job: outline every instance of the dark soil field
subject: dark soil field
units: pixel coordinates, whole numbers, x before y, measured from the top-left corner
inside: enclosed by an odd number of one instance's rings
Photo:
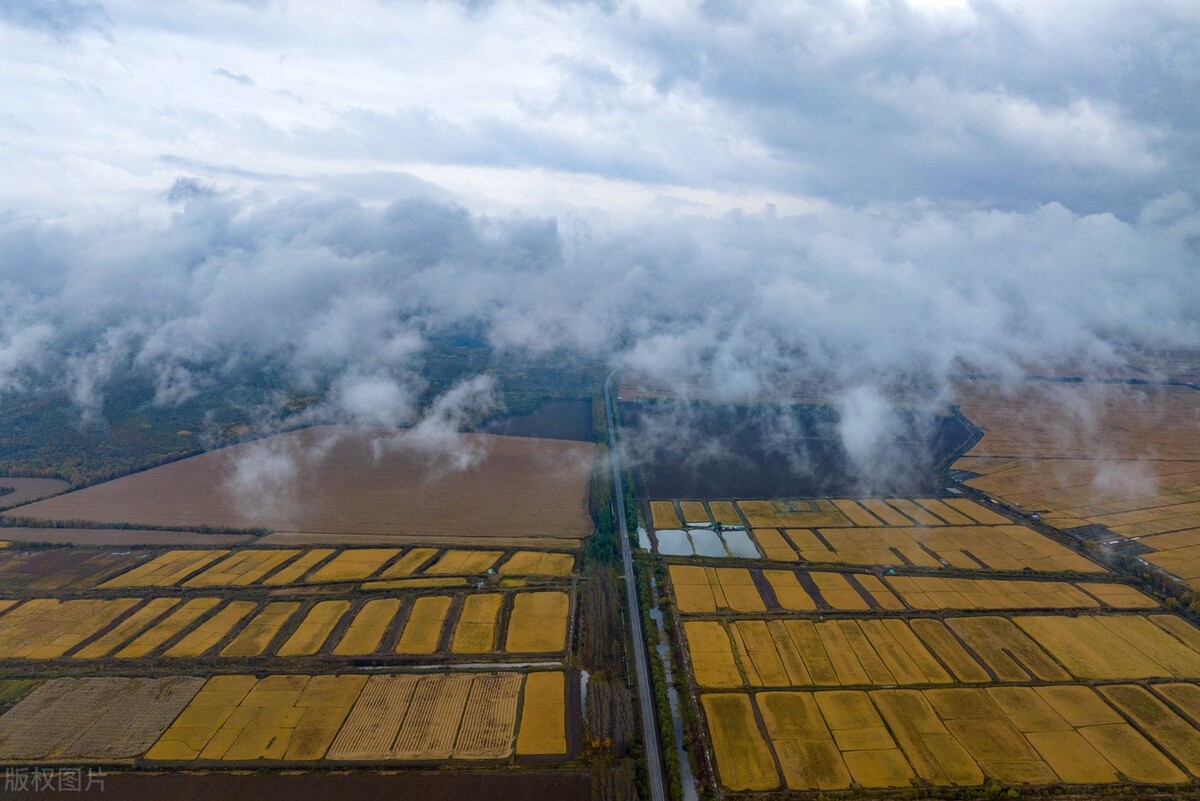
[[[102,790],[94,786],[90,792],[71,792],[70,797],[120,799],[124,801],[161,801],[165,799],[185,799],[189,801],[316,801],[323,799],[352,799],[356,801],[535,801],[587,801],[590,797],[590,777],[583,773],[522,770],[518,771],[462,772],[400,772],[388,774],[367,772],[280,774],[167,774],[109,773],[102,778]],[[64,794],[56,790],[4,792],[5,799],[58,801]],[[88,782],[86,769],[82,783],[85,787]]]
[[[483,433],[550,439],[585,441],[593,441],[593,403],[591,399],[553,400],[545,401],[529,414],[509,417],[491,422],[482,429]]]
[[[959,418],[948,415],[923,420],[902,411],[898,430],[878,445],[876,457],[861,465],[849,458],[837,430],[837,412],[829,406],[743,406],[652,400],[621,403],[621,414],[625,442],[630,449],[640,496],[647,498],[740,498],[906,495],[934,493],[937,467],[970,439],[971,431]]]
[[[62,522],[130,523],[147,526],[181,526],[304,532],[326,534],[525,536],[582,537],[592,530],[586,507],[586,487],[595,448],[591,443],[467,433],[450,443],[396,445],[394,431],[343,426],[319,426],[244,443],[136,473],[12,510],[7,515]]]

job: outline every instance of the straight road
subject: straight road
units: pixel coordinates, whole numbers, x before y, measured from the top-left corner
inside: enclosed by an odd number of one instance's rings
[[[610,463],[612,471],[614,494],[625,579],[630,626],[645,747],[649,788],[651,801],[666,801],[666,797],[658,735],[645,639],[643,632],[624,501],[625,496],[619,464],[616,431],[615,405],[612,393],[614,373],[610,372],[605,381],[604,389],[608,428]]]

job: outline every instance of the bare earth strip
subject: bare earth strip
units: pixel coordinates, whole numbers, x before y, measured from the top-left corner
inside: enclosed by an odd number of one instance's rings
[[[585,501],[587,477],[592,465],[594,446],[589,443],[477,434],[462,434],[462,444],[483,454],[481,461],[464,471],[448,472],[412,451],[385,447],[376,460],[372,445],[398,435],[393,431],[343,426],[319,426],[233,446],[130,475],[13,510],[10,514],[51,521],[82,520],[155,526],[209,526],[244,529],[253,527],[324,534],[368,534],[392,536],[467,535],[485,537],[586,537],[591,528]],[[264,453],[288,452],[299,468],[292,491],[270,503],[237,495],[229,479],[240,459],[251,459]]]

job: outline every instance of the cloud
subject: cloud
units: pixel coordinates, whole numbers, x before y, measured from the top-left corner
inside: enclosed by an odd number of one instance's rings
[[[231,71],[220,66],[212,71],[214,75],[225,78],[239,84],[246,86],[256,86],[254,79],[244,73]]]
[[[871,432],[890,418],[877,402],[889,375],[920,375],[934,398],[963,365],[1012,377],[1045,362],[1072,360],[1101,369],[1130,346],[1188,347],[1200,336],[1197,264],[1200,106],[1200,14],[1193,3],[1120,0],[966,3],[545,3],[499,0],[484,3],[210,4],[190,0],[164,7],[114,1],[104,7],[70,2],[4,5],[0,58],[9,88],[0,128],[0,392],[52,380],[73,396],[84,419],[99,420],[107,385],[131,373],[154,384],[156,403],[173,404],[267,364],[304,390],[329,389],[322,411],[349,421],[416,426],[433,443],[487,405],[488,388],[467,383],[433,409],[421,408],[428,339],[467,331],[506,353],[578,355],[667,378],[700,375],[718,398],[753,398],[795,378],[828,381],[840,388],[848,442],[883,448]],[[46,40],[100,25],[106,34],[67,48]]]
[[[109,20],[102,4],[77,0],[10,0],[0,4],[0,21],[49,33],[60,39],[85,29],[103,30]]]

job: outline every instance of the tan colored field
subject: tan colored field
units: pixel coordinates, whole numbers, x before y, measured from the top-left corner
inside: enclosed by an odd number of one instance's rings
[[[780,781],[767,743],[758,727],[748,695],[735,693],[702,694],[701,701],[708,724],[717,771],[722,785],[733,791],[772,790],[779,787]]]
[[[1196,512],[1200,503],[1200,423],[1195,414],[1195,392],[1187,388],[1074,383],[1064,384],[1028,383],[1007,394],[991,382],[971,381],[957,386],[964,413],[988,432],[954,467],[982,474],[967,483],[1004,500],[1040,512],[1046,522],[1065,529],[1092,524],[1106,526],[1118,537],[1147,537],[1142,542],[1160,552],[1144,557],[1196,586],[1200,587],[1200,544],[1189,535],[1173,538],[1152,536],[1198,528]]]
[[[340,655],[365,655],[374,653],[379,650],[384,635],[400,608],[400,600],[388,598],[369,601],[365,603],[353,620],[341,639],[333,649],[333,653]]]
[[[153,526],[265,527],[272,530],[325,534],[428,535],[459,535],[583,537],[593,528],[585,504],[587,477],[592,465],[594,446],[588,443],[480,434],[461,434],[463,443],[486,454],[479,464],[461,472],[446,472],[411,450],[383,447],[377,458],[372,445],[396,438],[394,431],[351,427],[319,426],[233,446],[124,477],[22,507],[12,513],[43,520],[121,522]],[[252,458],[268,449],[290,453],[299,467],[294,487],[269,503],[243,503],[225,479],[242,459]]]
[[[396,648],[397,653],[412,654],[426,654],[436,652],[440,643],[446,615],[450,608],[452,600],[449,596],[427,596],[416,599],[413,605],[403,631]]]
[[[770,584],[781,607],[786,610],[795,611],[811,611],[816,609],[816,603],[809,592],[801,586],[794,572],[782,570],[764,570],[763,574]],[[680,603],[680,610],[684,612],[692,611]],[[675,570],[674,565],[671,570]]]
[[[800,559],[795,549],[778,530],[760,528],[750,531],[750,535],[766,559],[781,562],[798,562]]]
[[[985,770],[1004,780],[1019,782],[1025,777],[995,759],[996,752],[1010,746],[1010,760],[1025,763],[1038,761],[1036,755],[1003,718],[1001,714],[983,716],[969,704],[962,704],[959,696],[947,695],[955,690],[940,690],[923,693],[916,690],[886,690],[869,694],[910,763],[916,775],[931,784],[969,786],[982,784]],[[988,737],[998,738],[995,744],[988,748]],[[964,689],[963,694],[980,691]],[[946,714],[947,707],[956,714]]]
[[[1014,785],[1102,784],[1127,779],[1136,783],[1169,784],[1188,780],[1155,745],[1162,747],[1191,767],[1200,753],[1200,731],[1144,687],[1120,684],[1095,690],[1081,685],[1018,687],[762,692],[752,696],[722,693],[701,696],[722,784],[731,789],[765,789],[776,757],[788,789],[796,790],[907,787],[915,780],[933,786],[978,786],[990,781]],[[1153,691],[1173,701],[1186,695],[1192,706],[1200,709],[1200,687],[1189,685],[1154,685]],[[1119,708],[1150,736],[1150,740],[1128,723],[1114,707]],[[763,740],[753,713],[757,707],[768,736]],[[712,699],[725,699],[720,718],[714,716]]]
[[[81,600],[33,599],[17,606],[0,618],[0,659],[14,658],[49,659],[60,657],[96,632],[102,629],[138,603],[137,599],[122,598],[109,600]]]
[[[172,586],[207,565],[227,555],[228,550],[173,550],[162,554],[143,564],[113,578],[101,585],[103,589],[133,587],[161,587]]]
[[[850,786],[851,778],[831,733],[825,723],[811,693],[783,692],[766,692],[758,694],[755,700],[764,722],[768,739],[778,759],[786,786],[794,790],[824,790],[843,789]]]
[[[429,560],[437,551],[432,548],[413,548],[405,553],[404,556],[389,565],[380,573],[379,578],[384,579],[393,579],[410,576]]]
[[[741,687],[743,680],[734,657],[728,634],[721,623],[713,621],[684,621],[683,626],[695,679],[699,686],[718,689]]]
[[[945,620],[885,618],[812,621],[803,619],[708,621],[684,620],[683,629],[697,684],[706,688],[925,685],[931,684],[1093,680],[1172,678],[1200,679],[1200,631],[1179,617],[1166,615],[1109,614],[1105,615],[1028,615],[1009,618],[986,616],[950,617]]]
[[[1132,679],[1162,677],[1200,678],[1200,631],[1193,630],[1191,645],[1145,616],[1131,614],[1109,615],[1082,615],[1074,617],[1036,615],[1013,618],[1015,623],[1078,678],[1093,679]]]
[[[103,635],[73,653],[71,658],[80,659],[88,659],[106,656],[113,650],[140,633],[167,612],[180,603],[179,598],[155,598],[150,600]]]
[[[218,605],[222,599],[208,597],[190,599],[114,654],[117,658],[139,658],[148,656],[169,640],[190,627],[195,621]]]
[[[503,552],[491,550],[486,551],[452,550],[446,552],[441,558],[424,570],[424,575],[471,575],[482,574],[492,567]]]
[[[679,501],[679,509],[685,523],[690,524],[704,525],[713,523],[703,503],[698,501]]]
[[[334,549],[328,548],[315,548],[307,550],[299,557],[275,573],[265,578],[262,583],[268,586],[284,586],[298,581],[316,565],[320,563],[334,553]]]
[[[481,593],[466,596],[451,641],[451,651],[455,653],[485,653],[493,650],[496,637],[496,623],[503,599],[500,593]]]
[[[293,549],[280,549],[278,550],[239,550],[209,568],[202,573],[186,581],[183,586],[189,587],[246,586],[257,582],[277,567],[301,552]]]
[[[515,553],[501,565],[497,572],[501,575],[568,576],[574,571],[575,557],[569,554],[527,551],[520,551]]]
[[[465,674],[402,674],[370,677],[328,752],[328,758],[338,760],[435,760],[455,759],[474,760],[499,759],[512,755],[518,697],[523,677],[518,673]],[[558,753],[566,753],[561,726],[557,737],[564,747]]]
[[[966,610],[1033,609],[1083,609],[1096,608],[1100,605],[1098,601],[1069,582],[951,578],[920,576],[909,577],[893,576],[885,579],[889,586],[898,593],[910,607],[921,610],[960,609]],[[1152,601],[1131,588],[1124,588],[1129,594],[1124,595],[1136,606],[1140,599],[1154,605]],[[1121,585],[1100,585],[1107,587],[1118,587]]]
[[[170,724],[201,687],[203,680],[189,677],[147,678],[57,678],[41,684],[0,718],[0,760],[69,762],[123,760],[141,755]]]
[[[947,627],[961,638],[999,679],[1006,682],[1020,682],[1036,679],[1047,681],[1064,681],[1070,679],[1070,675],[1059,666],[1041,647],[1014,624],[1013,620],[1000,617],[968,617],[946,619]]]
[[[316,603],[310,610],[297,628],[278,650],[278,656],[296,656],[317,654],[340,620],[350,608],[350,602],[345,600],[327,600]]]
[[[1200,737],[1192,724],[1177,714],[1145,688],[1135,685],[1111,685],[1097,689],[1112,706],[1130,719],[1160,747],[1186,768],[1194,776],[1200,776]]]
[[[736,509],[735,505],[729,501],[709,501],[708,505],[712,518],[718,523],[724,526],[742,526],[743,522]]]
[[[650,504],[652,524],[655,529],[678,529],[684,527],[675,509],[674,503],[670,501],[651,501]]]
[[[245,618],[258,607],[256,603],[244,601],[231,601],[225,606],[186,635],[175,644],[164,651],[163,655],[169,657],[194,657],[201,656],[223,639]]]
[[[716,621],[684,621],[684,630],[697,685],[717,689],[744,686],[781,687],[834,686],[840,685],[951,684],[960,674],[972,681],[988,680],[987,674],[960,648],[947,655],[942,647],[927,646],[902,619],[878,620],[835,620],[816,623],[806,620],[737,620],[726,625]],[[953,670],[957,659],[969,665],[952,676],[940,664],[948,659]],[[943,628],[944,639],[955,642]]]
[[[526,678],[520,716],[520,728],[516,744],[516,754],[521,755],[553,755],[566,754],[566,707],[564,674],[558,671],[529,673]]]
[[[704,568],[692,566],[670,565],[670,574],[681,611],[700,613],[726,609],[742,612],[759,612],[767,610],[748,570],[740,568]]]
[[[798,527],[811,528],[829,526],[847,526],[852,524],[831,500],[816,499],[811,501],[803,500],[741,500],[736,502],[740,511],[752,528],[783,528]]]
[[[209,679],[203,688],[146,755],[146,759],[180,761],[199,759],[234,761],[278,760],[314,760],[322,758],[367,681],[367,677],[359,675],[329,676],[274,675],[257,680],[252,676],[220,676]]]
[[[867,788],[906,786],[914,775],[912,769],[883,724],[867,693],[855,691],[832,691],[815,694],[815,699],[840,751],[853,780],[860,785]]]
[[[1024,526],[1023,525],[973,526],[845,528],[820,529],[818,533],[805,529],[788,529],[785,534],[805,561],[862,565],[901,566],[907,564],[919,567],[942,568],[942,564],[931,552],[956,568],[971,570],[985,568],[1016,571],[1028,568],[1040,572],[1075,571],[1089,573],[1106,572],[1101,566]]]
[[[392,757],[403,760],[446,760],[452,755],[460,724],[474,677],[469,674],[445,674],[427,677],[418,684],[413,693],[406,717],[392,750]]]
[[[519,593],[515,595],[504,649],[510,653],[551,653],[561,651],[566,647],[567,619],[569,608],[569,596],[562,592],[547,591]]]
[[[342,551],[307,577],[306,583],[316,583],[350,581],[368,578],[374,574],[385,564],[401,552],[397,549],[384,548],[380,549],[363,548],[365,549],[349,549]]]
[[[476,677],[472,685],[455,746],[455,757],[463,759],[499,759],[513,754],[513,734],[516,722],[518,697],[522,684],[522,677],[517,674],[493,674]]]
[[[368,680],[361,694],[328,752],[328,758],[339,760],[380,760],[390,758],[393,745],[407,714],[409,702],[417,685],[423,678],[413,674],[371,676]]]
[[[221,656],[232,657],[245,657],[256,656],[264,652],[280,629],[295,613],[301,604],[295,602],[268,603],[221,651]]]

